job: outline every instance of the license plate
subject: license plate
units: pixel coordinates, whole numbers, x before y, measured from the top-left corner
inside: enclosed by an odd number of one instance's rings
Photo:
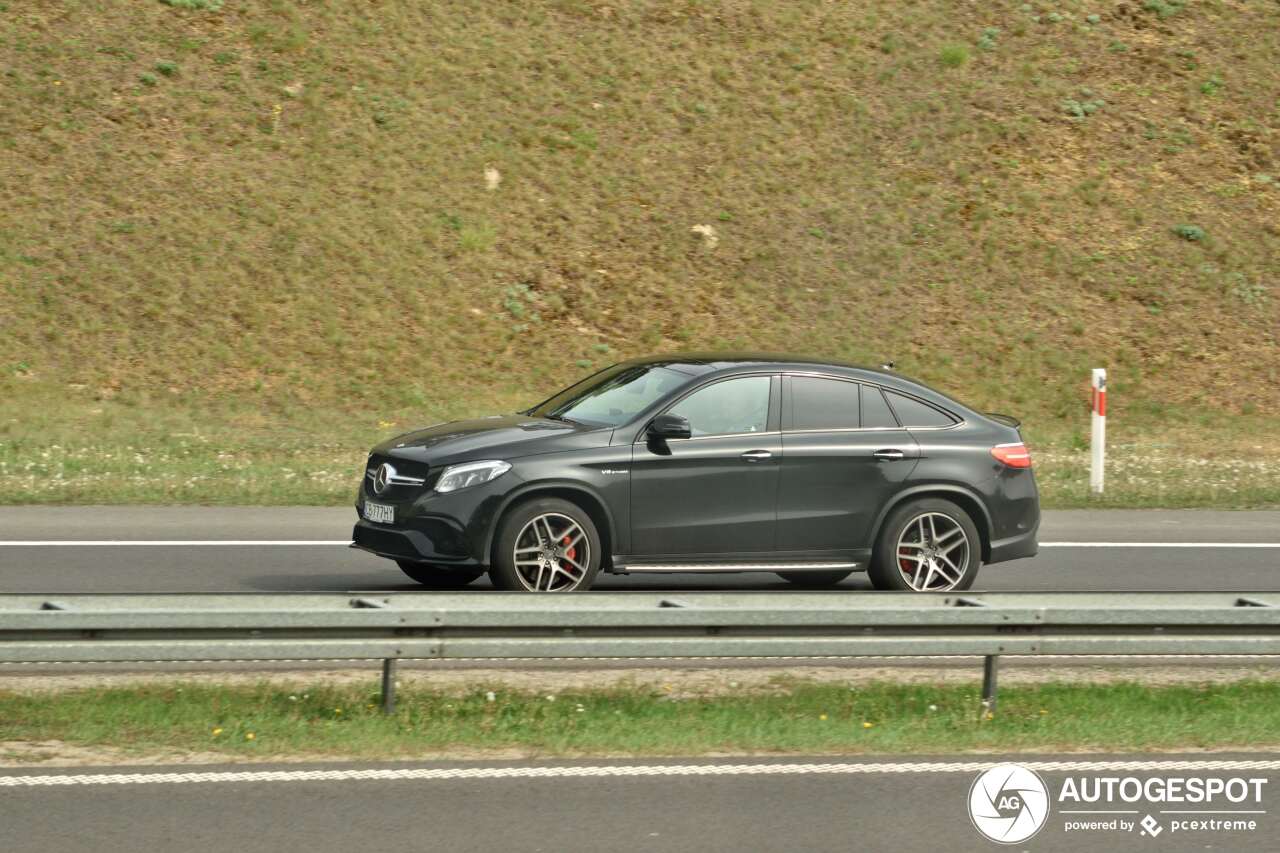
[[[366,520],[379,523],[394,523],[395,509],[393,506],[368,502],[364,503],[364,516]]]

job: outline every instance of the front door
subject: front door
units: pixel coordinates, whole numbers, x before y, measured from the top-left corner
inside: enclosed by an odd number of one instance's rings
[[[720,380],[698,388],[668,408],[666,412],[688,418],[692,435],[689,439],[654,440],[642,434],[634,446],[631,470],[632,544],[635,556],[690,562],[770,556],[775,548],[777,486],[782,447],[778,430],[779,404],[778,377],[767,375],[751,375]]]

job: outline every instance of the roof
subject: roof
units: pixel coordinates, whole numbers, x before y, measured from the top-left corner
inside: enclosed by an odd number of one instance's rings
[[[628,364],[647,365],[661,364],[666,365],[704,366],[709,370],[748,366],[775,365],[805,365],[851,369],[873,374],[890,375],[888,371],[837,359],[808,355],[745,351],[729,351],[725,352],[681,352],[651,355],[628,360]]]
[[[894,371],[881,368],[873,368],[842,360],[809,355],[742,351],[720,352],[685,352],[658,354],[631,359],[623,363],[631,365],[662,365],[694,375],[745,368],[794,367],[833,368],[855,374],[851,378],[861,379],[916,395],[948,408],[975,411],[946,393]]]

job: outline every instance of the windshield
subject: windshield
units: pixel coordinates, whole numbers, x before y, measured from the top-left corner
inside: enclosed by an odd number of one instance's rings
[[[653,404],[692,379],[689,374],[666,367],[665,366],[618,366],[598,373],[574,385],[531,410],[530,414],[543,417],[560,418],[596,427],[616,426],[625,423]]]

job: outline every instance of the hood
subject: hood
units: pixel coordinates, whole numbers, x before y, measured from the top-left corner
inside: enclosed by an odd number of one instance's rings
[[[448,422],[409,432],[386,441],[374,448],[374,453],[437,464],[476,460],[484,458],[509,459],[521,456],[600,445],[608,442],[611,430],[590,427],[524,415],[509,415]]]

